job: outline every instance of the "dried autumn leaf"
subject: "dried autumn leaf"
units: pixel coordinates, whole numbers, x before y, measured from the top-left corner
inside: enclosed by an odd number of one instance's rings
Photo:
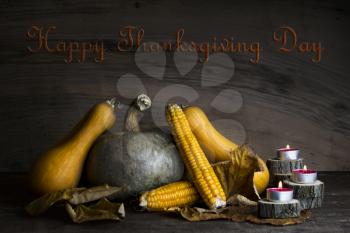
[[[78,192],[73,192],[71,198],[67,200],[70,204],[76,205],[84,203],[90,202],[101,199],[102,198],[111,196],[114,194],[124,191],[124,188],[118,187],[113,187],[108,185],[104,185],[102,186],[98,186],[85,189]]]
[[[298,224],[305,222],[310,216],[310,211],[302,211],[301,215],[297,218],[277,219],[262,219],[257,216],[257,202],[252,201],[243,196],[238,194],[231,197],[232,202],[231,203],[232,205],[227,206],[224,208],[213,210],[195,207],[187,207],[177,210],[180,212],[181,216],[189,221],[201,221],[217,219],[225,219],[233,221],[238,222],[248,221],[257,224],[267,224],[279,226]]]
[[[258,157],[248,146],[242,145],[237,148],[230,153],[230,160],[214,164],[213,165],[214,170],[224,190],[227,197],[231,197],[235,194],[241,194],[246,196],[254,200],[260,199],[254,187],[253,179],[255,171],[262,171],[258,161]]]
[[[247,216],[246,221],[248,221],[257,224],[268,224],[278,226],[284,226],[291,225],[300,224],[304,222],[311,217],[311,211],[309,210],[302,210],[300,216],[295,218],[277,219],[265,219],[259,218],[255,215],[251,215]]]
[[[253,201],[249,199],[242,195],[238,194],[236,194],[228,199],[227,202],[229,205],[246,206],[256,207],[259,204],[255,201]]]
[[[81,222],[100,219],[111,219],[118,220],[125,216],[124,207],[122,204],[109,202],[106,197],[122,192],[125,188],[117,187],[113,187],[106,185],[100,186],[89,188],[72,188],[59,191],[52,193],[46,194],[27,205],[25,209],[30,215],[36,216],[41,214],[47,210],[50,207],[59,202],[66,202],[66,210],[74,222]],[[87,206],[81,204],[91,202],[97,200],[101,200],[93,205]],[[75,207],[71,206],[73,205],[78,205]]]
[[[33,201],[26,206],[25,209],[30,215],[35,216],[39,215],[43,213],[50,207],[56,203],[64,200],[68,200],[72,197],[74,193],[78,193],[81,191],[85,190],[85,188],[70,188],[72,189],[67,189],[58,191],[53,193],[48,193]]]
[[[125,216],[125,211],[123,203],[113,203],[109,201],[105,198],[102,198],[95,204],[88,206],[80,204],[75,207],[68,203],[66,203],[66,210],[73,222],[80,223],[88,221],[103,220],[109,219],[110,220],[122,220]]]
[[[195,207],[186,207],[180,210],[181,216],[190,221],[199,221],[217,219],[226,219],[238,221],[246,221],[246,216],[257,213],[257,206],[256,202],[250,200],[240,195],[235,195],[231,197],[232,201],[232,205],[227,206],[224,208],[213,210]]]

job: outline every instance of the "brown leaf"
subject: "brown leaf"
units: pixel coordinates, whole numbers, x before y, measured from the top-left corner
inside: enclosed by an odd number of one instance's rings
[[[124,188],[118,187],[113,187],[108,185],[104,185],[102,186],[98,186],[82,190],[78,192],[74,192],[71,198],[67,201],[71,204],[76,205],[93,201],[98,200],[104,197],[108,197],[117,193],[124,191]]]
[[[303,210],[300,216],[295,218],[277,219],[266,219],[258,218],[257,216],[253,215],[251,215],[247,216],[246,220],[253,223],[258,224],[268,224],[278,226],[282,226],[291,225],[300,224],[304,222],[311,217],[311,211],[309,210]]]
[[[95,204],[88,206],[80,204],[75,207],[68,203],[66,203],[66,210],[73,222],[80,223],[88,221],[103,220],[122,220],[125,216],[125,211],[123,203],[113,203],[109,201],[104,197]]]
[[[212,210],[196,207],[187,207],[189,206],[185,207],[180,210],[180,214],[186,219],[190,221],[199,221],[217,219],[225,219],[229,218],[229,217],[223,214],[222,214],[217,210]]]
[[[253,181],[254,173],[256,171],[260,171],[261,169],[258,161],[258,157],[248,146],[242,145],[230,153],[230,159],[231,160],[213,164],[213,168],[224,190],[227,197],[231,197],[235,194],[241,194],[246,196],[254,200],[260,199],[255,189]]]
[[[199,221],[215,219],[227,219],[239,221],[245,221],[246,216],[257,213],[257,207],[256,202],[251,201],[240,195],[235,195],[232,199],[235,204],[227,206],[223,208],[215,210],[211,210],[202,208],[194,207],[186,207],[180,210],[181,215],[186,219],[190,221]]]
[[[255,201],[253,201],[249,199],[242,195],[238,194],[236,194],[228,199],[227,202],[228,205],[232,205],[245,206],[250,206],[255,207],[259,204]]]
[[[102,185],[104,186],[99,186],[91,188],[73,188],[62,190],[52,193],[48,193],[37,199],[33,201],[24,208],[31,215],[36,216],[41,214],[45,212],[49,208],[53,205],[58,202],[65,201],[71,204],[75,205],[89,202],[97,200],[106,197],[110,196],[119,192],[121,192],[125,189],[118,187],[113,187],[106,185]]]
[[[305,222],[311,215],[310,211],[302,211],[301,216],[296,218],[280,219],[264,219],[257,217],[257,202],[252,201],[248,199],[241,195],[235,195],[231,197],[232,205],[227,206],[223,208],[216,210],[210,210],[202,208],[194,207],[187,207],[177,210],[180,212],[181,216],[190,221],[200,221],[218,219],[225,219],[233,221],[238,222],[248,221],[257,224],[267,224],[283,226],[286,225],[299,224]]]
[[[25,209],[30,215],[35,216],[39,215],[44,212],[50,207],[59,201],[68,200],[73,196],[73,193],[77,193],[83,190],[85,190],[85,188],[70,188],[72,189],[67,189],[58,191],[53,193],[48,193],[33,201],[26,206]]]

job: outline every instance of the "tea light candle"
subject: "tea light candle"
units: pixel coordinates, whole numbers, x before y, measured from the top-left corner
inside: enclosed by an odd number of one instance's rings
[[[283,188],[282,186],[282,182],[280,181],[278,185],[278,188],[269,188],[265,191],[267,191],[267,200],[274,202],[288,202],[292,200],[293,198],[293,189],[291,188]]]
[[[299,200],[293,199],[293,188],[282,188],[282,182],[280,181],[277,188],[267,188],[267,198],[258,200],[258,216],[261,218],[274,218],[279,219],[296,217],[300,216],[300,210],[301,212],[300,204]]]
[[[304,165],[303,169],[296,169],[292,171],[292,178],[291,176],[292,181],[296,182],[297,183],[302,183],[307,184],[314,183],[317,179],[317,173],[315,170],[307,169],[307,167],[308,166]]]
[[[299,149],[292,148],[288,145],[284,148],[277,149],[277,155],[280,160],[297,160],[299,156]]]

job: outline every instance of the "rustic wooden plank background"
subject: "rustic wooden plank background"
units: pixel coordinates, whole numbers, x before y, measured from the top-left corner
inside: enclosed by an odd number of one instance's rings
[[[26,171],[35,157],[67,132],[89,108],[92,104],[115,95],[124,103],[131,102],[119,95],[116,88],[117,78],[129,72],[140,77],[152,98],[163,88],[171,84],[186,84],[196,89],[201,97],[194,102],[203,107],[212,120],[225,118],[234,119],[244,127],[246,134],[245,141],[265,158],[272,157],[275,149],[287,143],[298,146],[309,165],[320,170],[350,170],[350,87],[348,58],[350,50],[349,9],[341,1],[262,1],[250,0],[237,2],[229,1],[157,1],[153,0],[135,1],[110,0],[70,1],[56,0],[13,1],[1,0],[0,5],[0,121],[1,137],[0,171]],[[171,61],[167,65],[164,80],[155,80],[140,71],[135,64],[133,53],[115,53],[109,49],[104,64],[65,64],[62,56],[47,54],[30,54],[25,50],[29,43],[25,39],[26,30],[32,25],[54,25],[58,28],[50,37],[50,41],[65,40],[104,40],[112,46],[116,40],[118,31],[125,25],[134,25],[144,27],[147,41],[174,40],[176,28],[184,27],[186,40],[203,41],[214,35],[230,35],[246,41],[260,40],[264,47],[260,64],[249,64],[247,57],[231,55],[236,65],[235,75],[228,83],[215,87],[201,87],[200,76],[202,64],[197,64],[186,78],[182,78]],[[309,55],[291,54],[281,54],[274,45],[272,39],[272,32],[283,24],[292,26],[304,41],[322,41],[326,49],[320,64],[311,63]],[[236,114],[226,114],[211,108],[208,104],[220,90],[227,87],[239,91],[243,96],[243,106]],[[143,120],[143,125],[148,127],[152,125],[149,113]]]

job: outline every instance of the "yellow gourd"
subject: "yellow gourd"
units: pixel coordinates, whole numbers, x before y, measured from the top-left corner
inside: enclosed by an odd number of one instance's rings
[[[80,179],[86,157],[91,146],[97,137],[103,133],[107,129],[113,126],[115,121],[114,106],[114,98],[113,100],[100,103],[94,106],[74,129],[71,134],[60,143],[43,154],[39,157],[32,167],[29,174],[29,185],[31,190],[35,193],[40,195],[68,188],[76,187]]]
[[[206,155],[211,162],[216,162],[228,160],[230,151],[235,149],[239,146],[228,139],[215,129],[211,123],[208,119],[206,115],[200,108],[194,106],[190,106],[183,109],[192,131],[196,137]],[[259,163],[264,169],[263,171],[255,172],[254,175],[254,183],[259,193],[263,192],[267,186],[269,181],[269,172],[264,161],[259,158]]]
[[[268,185],[269,181],[269,171],[267,167],[265,162],[260,158],[259,157],[259,162],[262,167],[263,167],[263,171],[258,171],[254,173],[254,176],[253,181],[257,191],[260,194],[265,190]]]

